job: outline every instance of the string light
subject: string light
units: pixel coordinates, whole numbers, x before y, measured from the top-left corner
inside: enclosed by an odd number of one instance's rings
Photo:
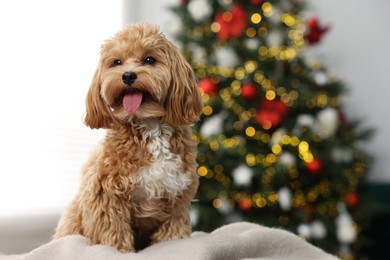
[[[282,147],[278,144],[274,144],[276,145],[273,145],[271,149],[274,154],[277,155],[281,154],[282,150]]]
[[[268,90],[265,95],[266,98],[271,101],[275,99],[276,95],[275,91],[273,90]]]
[[[254,154],[250,153],[248,155],[247,153],[245,160],[246,158],[246,164],[250,167],[255,166],[256,164],[256,156],[255,158]]]
[[[245,75],[245,70],[242,68],[237,68],[234,75],[236,76],[234,77],[238,80],[240,80],[244,79],[246,74]]]
[[[235,85],[237,86],[232,86],[231,91],[232,95],[237,97],[240,96],[241,96],[241,94],[242,90],[240,85]]]
[[[249,27],[246,31],[246,35],[251,38],[255,37],[257,32],[256,29],[255,29],[251,27]]]
[[[217,173],[223,173],[224,167],[222,165],[218,164],[214,167],[214,171]]]
[[[272,4],[268,2],[264,2],[262,5],[262,9],[265,16],[268,17],[272,16],[273,12]]]
[[[310,150],[309,151],[309,146],[308,142],[304,141],[301,141],[298,146],[299,156],[302,159],[307,163],[308,163],[312,162],[314,158]]]
[[[259,24],[261,22],[262,18],[260,14],[259,13],[256,13],[252,14],[250,19],[252,23],[257,24]]]
[[[259,55],[262,57],[266,57],[268,54],[268,48],[264,46],[261,46],[258,50]]]
[[[240,121],[236,121],[233,123],[233,127],[236,131],[240,131],[243,127],[243,123]]]
[[[256,71],[254,76],[254,80],[259,84],[261,84],[261,83],[264,79],[264,74],[262,72],[258,71]]]
[[[247,127],[245,131],[245,132],[248,137],[252,137],[254,136],[256,132],[254,128],[251,126],[249,127]]]
[[[222,201],[219,199],[214,199],[212,205],[213,203],[213,207],[216,208],[220,208],[222,205]]]
[[[268,33],[268,32],[267,28],[263,27],[262,27],[258,29],[258,35],[261,37],[265,37]]]
[[[228,22],[232,20],[232,13],[229,11],[225,11],[224,13],[223,11],[222,17],[224,21]]]
[[[204,166],[200,166],[197,171],[200,177],[201,176],[206,176],[206,175],[208,171],[208,169]]]
[[[235,149],[240,143],[240,138],[237,136],[235,136],[231,138],[225,138],[222,142],[222,143],[224,147],[224,148],[229,149]]]
[[[253,73],[257,68],[257,63],[255,61],[251,60],[250,61],[246,61],[245,64],[245,69],[247,73]]]
[[[296,20],[294,16],[290,13],[284,13],[283,15],[282,13],[281,19],[284,24],[290,27],[291,27],[295,25],[296,25]]]
[[[215,139],[211,139],[209,143],[209,146],[212,151],[217,151],[219,148],[219,144],[217,140]]]
[[[208,116],[212,115],[213,111],[212,107],[208,105],[204,106],[203,110],[203,114],[207,116]]]
[[[267,201],[263,198],[259,198],[254,201],[256,206],[260,208],[262,208],[266,206],[267,205]]]

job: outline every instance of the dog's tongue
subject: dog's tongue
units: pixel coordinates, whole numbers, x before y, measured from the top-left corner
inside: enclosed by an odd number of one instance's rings
[[[143,96],[141,92],[137,92],[133,93],[130,93],[125,95],[123,99],[123,105],[126,111],[130,113],[136,112],[140,105],[142,101]]]

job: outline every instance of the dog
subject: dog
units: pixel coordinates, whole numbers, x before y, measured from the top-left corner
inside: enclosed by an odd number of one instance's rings
[[[85,124],[93,129],[107,128],[106,135],[83,168],[79,190],[67,209],[63,213],[55,230],[54,239],[73,234],[82,235],[90,239],[92,244],[103,244],[116,248],[122,252],[132,252],[140,250],[153,243],[174,239],[187,238],[191,233],[189,208],[199,183],[196,159],[197,150],[196,143],[192,137],[191,124],[199,118],[203,108],[202,99],[193,70],[175,45],[164,36],[157,25],[148,23],[139,23],[126,26],[101,46],[100,59],[86,98]]]

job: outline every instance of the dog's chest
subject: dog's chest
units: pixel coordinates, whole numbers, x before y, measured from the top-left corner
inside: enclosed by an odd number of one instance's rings
[[[166,125],[156,125],[146,125],[143,130],[143,141],[146,142],[148,152],[152,155],[153,161],[149,166],[141,168],[139,173],[138,188],[138,193],[143,195],[148,199],[158,198],[177,197],[187,188],[191,181],[190,177],[183,172],[183,163],[179,155],[170,150],[170,140],[173,132],[172,128]]]

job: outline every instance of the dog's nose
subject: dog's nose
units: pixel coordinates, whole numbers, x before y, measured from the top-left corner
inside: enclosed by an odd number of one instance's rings
[[[136,73],[131,71],[126,71],[128,72],[124,72],[122,76],[122,79],[125,84],[130,85],[134,83],[137,78],[137,74]]]

